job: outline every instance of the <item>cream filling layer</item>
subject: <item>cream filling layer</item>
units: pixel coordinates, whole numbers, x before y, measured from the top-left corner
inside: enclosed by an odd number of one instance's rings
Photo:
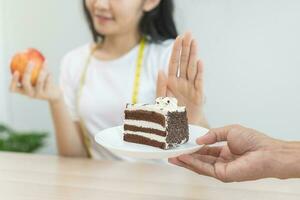
[[[124,130],[124,134],[129,134],[141,136],[147,138],[151,140],[154,140],[160,142],[166,143],[166,137],[153,134],[149,133],[141,132],[130,131],[126,130],[125,132]]]
[[[162,131],[166,131],[166,128],[162,126],[159,124],[151,122],[139,120],[133,120],[125,119],[124,122],[125,125],[130,125],[138,127],[147,128],[154,129]]]

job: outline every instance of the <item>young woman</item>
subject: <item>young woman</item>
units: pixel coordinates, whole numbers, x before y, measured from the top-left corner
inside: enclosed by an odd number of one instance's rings
[[[189,123],[207,126],[203,113],[202,68],[202,64],[197,58],[197,45],[190,33],[177,37],[177,33],[173,18],[173,0],[83,0],[84,9],[92,34],[94,41],[72,51],[65,56],[62,62],[60,80],[60,87],[53,82],[46,66],[41,70],[36,86],[30,85],[30,78],[32,67],[28,66],[20,87],[18,87],[18,71],[14,75],[11,84],[11,91],[49,102],[55,128],[59,154],[66,156],[90,156],[95,158],[99,157],[107,159],[121,159],[105,149],[90,143],[94,134],[105,128],[123,124],[123,113],[126,103],[147,103],[154,102],[156,96],[173,96],[177,98],[180,104],[186,106],[188,115]]]

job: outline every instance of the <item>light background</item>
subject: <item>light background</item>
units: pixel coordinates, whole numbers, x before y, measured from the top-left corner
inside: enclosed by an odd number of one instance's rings
[[[300,50],[300,0],[200,0],[176,0],[176,20],[181,34],[186,30],[191,30],[198,41],[200,48],[200,55],[205,63],[205,88],[207,99],[205,108],[208,119],[212,127],[222,126],[227,124],[238,123],[255,128],[275,137],[291,140],[300,140]],[[59,65],[61,57],[71,49],[87,42],[91,39],[84,19],[80,0],[0,0],[0,121],[7,123],[16,129],[35,130],[44,130],[49,131],[51,135],[45,148],[39,152],[44,153],[56,153],[53,128],[47,103],[29,99],[18,95],[13,95],[8,92],[10,76],[8,65],[11,57],[16,51],[32,46],[38,48],[47,56],[49,65],[57,80],[59,73]]]

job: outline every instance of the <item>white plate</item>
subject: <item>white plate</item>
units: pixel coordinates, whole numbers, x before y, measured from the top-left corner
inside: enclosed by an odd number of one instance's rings
[[[196,144],[196,138],[200,137],[208,132],[208,129],[199,126],[189,125],[189,129],[190,137],[188,142],[179,146],[179,147],[167,150],[165,150],[145,145],[132,143],[123,141],[123,126],[119,126],[111,128],[106,129],[96,134],[95,139],[97,144],[101,145],[109,150],[113,153],[119,156],[124,156],[133,158],[144,159],[162,159],[166,158],[175,157],[182,154],[187,154],[192,153],[200,149],[201,145]]]

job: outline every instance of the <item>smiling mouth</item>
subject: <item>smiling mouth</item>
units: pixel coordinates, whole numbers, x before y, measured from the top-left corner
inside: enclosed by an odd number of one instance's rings
[[[95,15],[95,19],[96,18],[98,22],[102,23],[106,23],[111,21],[114,19],[112,17],[108,17],[100,15]]]

